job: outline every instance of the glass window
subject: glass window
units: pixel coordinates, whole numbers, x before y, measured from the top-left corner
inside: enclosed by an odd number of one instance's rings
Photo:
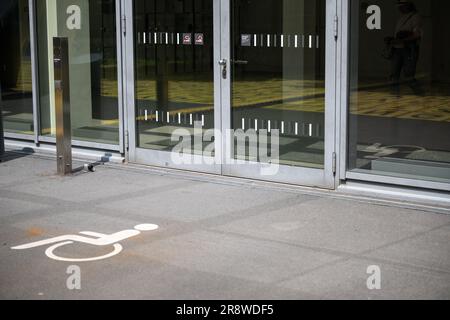
[[[446,0],[380,1],[351,0],[351,81],[349,127],[349,170],[356,172],[448,183],[450,179],[450,50],[448,12],[450,12],[450,2]]]
[[[53,37],[68,37],[69,41],[71,116],[73,135],[73,139],[77,140],[108,144],[119,144],[119,138],[117,56],[115,0],[45,0],[37,2],[37,20],[39,73],[41,120],[41,135],[48,136],[55,136],[55,117],[53,71]]]
[[[0,51],[1,66],[0,64],[1,83],[0,88],[0,109],[3,113],[4,129],[7,132],[33,135],[34,130],[33,113],[32,85],[29,14],[28,0],[2,0],[0,3],[0,39],[2,39],[2,48]]]

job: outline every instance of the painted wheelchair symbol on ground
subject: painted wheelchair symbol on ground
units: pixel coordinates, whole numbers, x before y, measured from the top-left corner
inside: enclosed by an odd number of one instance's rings
[[[95,232],[86,231],[78,233],[81,235],[65,235],[27,244],[10,248],[13,250],[25,250],[44,246],[51,245],[44,253],[51,259],[64,262],[90,262],[97,261],[113,257],[121,253],[123,249],[122,245],[118,242],[140,235],[142,232],[155,231],[160,227],[153,224],[142,224],[134,227],[134,230],[126,230],[111,234],[108,235]],[[113,251],[108,254],[102,256],[78,259],[67,258],[58,256],[54,253],[55,250],[64,246],[70,245],[75,243],[82,243],[100,247],[113,246]]]

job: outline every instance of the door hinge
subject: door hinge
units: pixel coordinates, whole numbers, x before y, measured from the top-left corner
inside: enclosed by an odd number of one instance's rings
[[[333,29],[335,41],[339,40],[338,39],[339,27],[339,18],[336,14],[334,18]]]
[[[125,147],[128,152],[129,150],[129,133],[128,129],[125,133]]]
[[[336,175],[337,171],[337,156],[336,152],[333,152],[332,157],[332,169],[333,175]]]
[[[127,19],[126,15],[123,15],[122,18],[122,31],[124,36],[126,36],[127,28]]]

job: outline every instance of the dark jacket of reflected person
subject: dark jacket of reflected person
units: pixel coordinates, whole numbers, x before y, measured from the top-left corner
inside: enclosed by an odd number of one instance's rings
[[[395,31],[395,37],[387,37],[385,40],[386,44],[391,47],[390,59],[391,61],[391,72],[390,79],[395,85],[399,84],[402,73],[408,79],[416,83],[416,73],[420,50],[420,43],[423,36],[423,24],[422,19],[413,2],[408,0],[399,0],[397,5],[401,15],[397,23]]]

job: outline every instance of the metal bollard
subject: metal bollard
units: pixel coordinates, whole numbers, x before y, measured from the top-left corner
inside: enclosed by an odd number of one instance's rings
[[[0,160],[1,162],[1,157],[4,155],[5,151],[4,136],[3,123],[3,119],[2,100],[2,96],[1,83],[0,85]]]
[[[56,128],[57,165],[57,171],[59,175],[67,175],[72,173],[72,137],[70,111],[70,91],[69,68],[68,45],[68,39],[61,37],[53,37],[54,53],[54,72],[55,94]]]

